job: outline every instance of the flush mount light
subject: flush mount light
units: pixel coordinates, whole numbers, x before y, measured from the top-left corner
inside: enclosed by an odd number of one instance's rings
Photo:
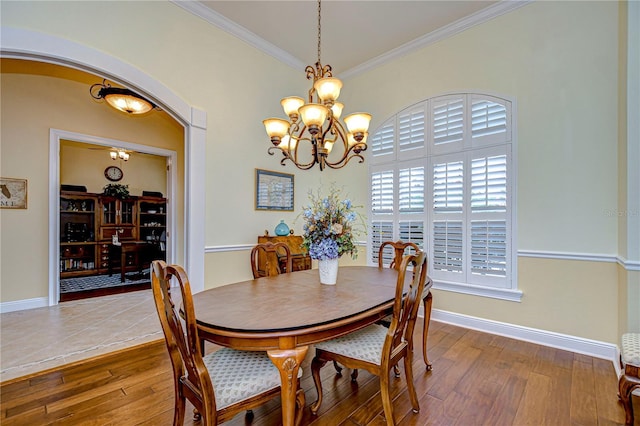
[[[90,89],[91,96],[95,99],[104,99],[109,105],[118,110],[133,115],[144,114],[156,107],[154,104],[131,90],[124,88],[111,87],[104,79],[103,82],[92,85]]]

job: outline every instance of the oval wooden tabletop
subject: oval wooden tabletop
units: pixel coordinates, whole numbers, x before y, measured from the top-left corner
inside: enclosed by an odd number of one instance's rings
[[[324,285],[320,283],[318,270],[307,270],[231,284],[203,291],[193,296],[197,321],[201,327],[234,332],[251,333],[266,333],[306,329],[334,323],[342,319],[355,317],[374,308],[392,303],[394,298],[397,273],[394,269],[362,266],[340,267],[336,285]]]

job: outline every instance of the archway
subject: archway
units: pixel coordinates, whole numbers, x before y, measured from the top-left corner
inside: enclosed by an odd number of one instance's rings
[[[193,292],[204,290],[204,223],[205,199],[204,186],[206,130],[206,113],[190,106],[169,89],[146,74],[117,58],[83,45],[53,36],[17,28],[3,28],[0,50],[0,57],[34,60],[65,66],[101,75],[110,80],[129,87],[153,101],[185,127],[185,201],[185,242],[184,265],[191,279]],[[49,259],[49,305],[57,304],[55,288],[57,259]],[[55,239],[54,230],[49,229],[49,253],[56,253],[53,249],[58,243]],[[49,196],[57,198],[58,188],[50,176],[49,183]]]

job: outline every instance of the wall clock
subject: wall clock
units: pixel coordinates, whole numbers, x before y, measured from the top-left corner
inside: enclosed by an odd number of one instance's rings
[[[110,166],[105,169],[104,174],[106,178],[110,181],[115,182],[120,181],[123,177],[123,172],[119,167],[115,166]]]

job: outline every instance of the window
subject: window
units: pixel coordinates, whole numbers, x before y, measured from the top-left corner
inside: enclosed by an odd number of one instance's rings
[[[378,248],[383,241],[394,240],[413,241],[429,254],[429,273],[436,288],[512,300],[521,300],[515,279],[514,226],[514,212],[512,206],[514,183],[512,148],[512,102],[506,99],[474,93],[441,96],[426,100],[403,110],[385,122],[372,134],[370,170],[370,229],[368,247],[370,264],[378,264]]]

